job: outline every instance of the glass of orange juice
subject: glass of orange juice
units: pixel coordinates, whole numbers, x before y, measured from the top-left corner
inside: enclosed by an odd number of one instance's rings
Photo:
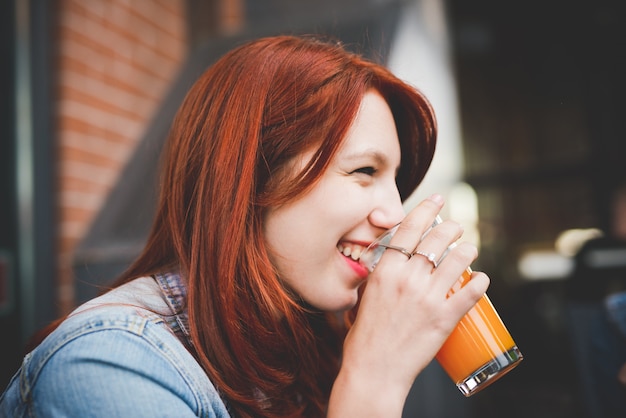
[[[436,356],[437,360],[461,392],[468,397],[483,389],[514,368],[523,358],[522,354],[486,294],[476,304],[460,321],[440,349]],[[397,226],[386,232],[371,244],[361,255],[361,263],[371,272],[376,266],[397,228]],[[464,286],[471,278],[471,271],[469,267],[450,290],[448,296]],[[424,235],[441,222],[441,218],[437,217],[432,226]],[[445,257],[447,250],[441,258]],[[454,248],[454,244],[448,248]]]

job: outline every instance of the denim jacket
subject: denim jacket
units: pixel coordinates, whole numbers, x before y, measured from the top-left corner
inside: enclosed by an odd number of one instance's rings
[[[34,350],[26,355],[20,368],[14,376],[0,399],[0,417],[213,417],[217,418],[230,417],[227,409],[218,392],[201,367],[186,348],[190,343],[187,337],[187,314],[182,309],[187,292],[180,277],[174,273],[136,279],[80,306]]]

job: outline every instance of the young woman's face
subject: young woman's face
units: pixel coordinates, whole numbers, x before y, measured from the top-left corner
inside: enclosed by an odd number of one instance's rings
[[[368,272],[358,262],[358,255],[370,242],[384,231],[401,221],[405,215],[395,179],[400,162],[400,146],[393,117],[390,108],[378,92],[371,90],[365,94],[358,113],[342,145],[318,183],[308,192],[296,200],[268,211],[264,225],[264,233],[269,246],[271,259],[279,274],[280,279],[295,293],[310,305],[324,311],[342,311],[354,307],[358,298],[357,288],[366,280]],[[305,155],[295,165],[297,169],[304,166],[310,155]]]

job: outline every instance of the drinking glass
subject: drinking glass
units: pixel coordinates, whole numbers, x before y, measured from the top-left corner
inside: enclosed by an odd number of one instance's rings
[[[464,396],[468,397],[483,389],[517,366],[524,357],[486,294],[476,304],[460,321],[437,353],[436,359]],[[371,272],[373,271],[390,241],[399,226],[396,226],[383,234],[376,240],[362,253],[360,262]],[[449,291],[448,297],[464,286],[471,278],[472,269],[468,268]],[[433,228],[442,222],[439,215],[421,239]],[[452,244],[444,253],[439,261],[441,261],[456,244]]]

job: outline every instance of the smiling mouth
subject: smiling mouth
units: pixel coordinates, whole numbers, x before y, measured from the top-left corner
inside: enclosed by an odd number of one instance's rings
[[[356,244],[344,242],[337,245],[337,249],[345,256],[350,258],[355,261],[359,261],[362,254],[366,247]]]

